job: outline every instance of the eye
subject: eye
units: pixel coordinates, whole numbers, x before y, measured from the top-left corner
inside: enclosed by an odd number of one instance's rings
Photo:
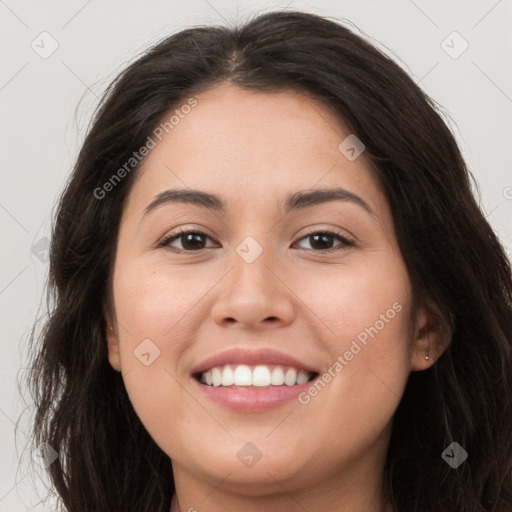
[[[210,248],[205,246],[206,239],[213,240],[205,233],[198,230],[185,230],[187,229],[171,234],[162,240],[158,245],[158,248],[167,247],[176,252],[196,252]],[[310,233],[302,237],[296,244],[304,240],[308,240],[310,244],[310,248],[303,248],[306,250],[323,253],[345,250],[349,247],[356,245],[341,234],[327,230],[323,230]],[[334,240],[340,241],[339,248],[333,247]],[[181,248],[172,246],[177,240],[181,243]]]
[[[202,239],[211,238],[202,231],[194,230],[181,230],[178,232],[170,235],[161,241],[158,245],[158,247],[168,247],[176,252],[195,252],[209,247],[204,247],[204,242]],[[176,241],[180,241],[183,248],[172,248],[171,244]]]
[[[306,250],[324,253],[345,250],[349,247],[354,246],[355,244],[340,234],[329,230],[323,230],[310,233],[301,238],[299,242],[303,240],[309,240],[311,248],[305,248]],[[341,242],[340,246],[337,248],[332,248],[334,238]]]

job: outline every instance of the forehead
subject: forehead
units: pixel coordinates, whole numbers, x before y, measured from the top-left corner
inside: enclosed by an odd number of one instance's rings
[[[143,201],[147,201],[168,188],[191,188],[214,192],[227,198],[230,203],[246,204],[251,200],[290,194],[297,190],[320,187],[341,186],[359,195],[364,195],[378,210],[382,195],[369,161],[363,154],[353,161],[349,160],[340,149],[340,145],[350,134],[339,118],[329,106],[302,93],[293,91],[265,92],[242,88],[229,84],[224,84],[194,97],[197,104],[179,117],[174,116],[174,122],[146,158],[133,185],[130,202],[137,202],[139,211]],[[163,117],[163,123],[179,108],[179,104]],[[183,98],[182,105],[187,103],[188,98]]]

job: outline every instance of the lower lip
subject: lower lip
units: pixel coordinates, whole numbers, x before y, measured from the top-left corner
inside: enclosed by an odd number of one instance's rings
[[[218,386],[219,387],[209,386],[201,383],[196,379],[192,377],[193,381],[206,396],[213,401],[225,407],[238,411],[250,412],[266,410],[280,406],[293,400],[301,393],[305,391],[316,381],[317,377],[303,384],[291,386],[280,386],[264,388],[253,387],[247,388],[237,388]]]

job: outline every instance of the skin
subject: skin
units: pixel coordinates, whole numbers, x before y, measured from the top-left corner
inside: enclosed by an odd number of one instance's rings
[[[410,372],[426,369],[440,356],[444,346],[440,335],[427,327],[426,307],[413,303],[411,283],[396,241],[390,209],[365,153],[350,162],[337,148],[349,133],[329,108],[322,103],[292,91],[271,93],[243,89],[227,83],[196,96],[197,106],[174,127],[148,155],[128,197],[122,217],[112,278],[113,306],[106,319],[114,328],[107,332],[110,364],[122,373],[132,405],[152,437],[173,462],[176,490],[171,511],[271,510],[276,511],[392,511],[383,496],[382,473],[393,417]],[[296,400],[264,412],[236,412],[210,401],[191,383],[191,369],[208,357],[233,347],[277,349],[326,372],[366,327],[373,326],[396,302],[403,307],[306,406]],[[295,191],[337,185],[364,199],[374,214],[349,201],[333,201],[285,214],[284,199]],[[228,205],[225,215],[186,203],[166,203],[144,216],[145,207],[160,193],[170,188],[193,188],[221,195]],[[185,252],[186,240],[178,238],[165,248],[157,243],[180,227],[206,232],[201,250]],[[336,231],[356,244],[351,247],[331,237],[332,252],[322,254],[309,235],[327,229]],[[246,263],[235,250],[248,235],[254,238],[264,251],[253,263]],[[133,353],[142,340],[150,338],[161,354],[147,367]],[[249,441],[257,446],[263,457],[249,469],[235,455]]]

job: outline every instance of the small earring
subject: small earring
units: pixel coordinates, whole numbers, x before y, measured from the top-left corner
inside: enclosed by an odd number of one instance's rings
[[[427,347],[426,351],[425,349],[425,360],[429,360],[429,355],[430,347]]]

